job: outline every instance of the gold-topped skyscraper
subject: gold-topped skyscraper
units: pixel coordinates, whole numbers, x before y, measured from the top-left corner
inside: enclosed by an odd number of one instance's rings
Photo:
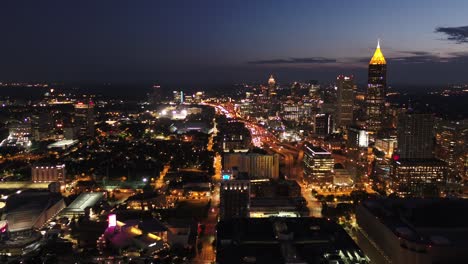
[[[384,119],[385,107],[385,102],[387,82],[387,67],[385,58],[380,48],[380,41],[378,41],[377,47],[372,58],[369,63],[368,76],[368,82],[366,100],[367,129],[376,133],[382,129],[382,124]]]

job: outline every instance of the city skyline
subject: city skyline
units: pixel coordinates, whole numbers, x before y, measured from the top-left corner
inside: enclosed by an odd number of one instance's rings
[[[442,1],[397,1],[377,3],[367,1],[351,4],[341,1],[330,1],[311,4],[307,1],[297,1],[293,4],[283,1],[230,2],[208,1],[197,3],[186,1],[174,3],[146,1],[130,5],[123,1],[101,2],[83,1],[75,6],[55,1],[40,2],[25,1],[5,4],[0,14],[0,23],[3,35],[0,45],[0,81],[125,82],[157,82],[169,85],[189,85],[222,84],[262,80],[273,73],[279,82],[316,79],[323,82],[332,81],[340,74],[354,75],[358,83],[365,83],[367,63],[379,38],[388,63],[389,85],[400,84],[437,85],[468,82],[463,65],[468,61],[467,45],[468,29],[463,12],[468,6],[464,1],[450,1],[450,5]]]
[[[468,164],[468,72],[468,27],[465,20],[468,2],[427,0],[357,1],[288,1],[159,0],[41,1],[19,0],[2,5],[0,16],[0,263],[52,263],[194,264],[209,263],[232,264],[333,263],[388,264],[464,263],[468,261]]]

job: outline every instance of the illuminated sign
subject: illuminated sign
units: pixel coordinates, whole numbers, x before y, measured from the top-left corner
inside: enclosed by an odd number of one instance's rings
[[[0,220],[0,233],[6,233],[8,230],[8,222],[6,220],[2,220],[1,222]]]
[[[230,175],[228,174],[224,174],[223,176],[222,174],[222,179],[225,180],[230,180]]]
[[[117,222],[116,215],[114,214],[109,214],[108,217],[108,227],[113,227],[117,226]]]

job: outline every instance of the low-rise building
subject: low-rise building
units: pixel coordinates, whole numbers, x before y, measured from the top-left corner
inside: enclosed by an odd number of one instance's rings
[[[32,181],[35,182],[57,182],[64,183],[66,178],[66,171],[65,166],[64,164],[61,164],[57,165],[36,165],[32,166],[31,171]]]

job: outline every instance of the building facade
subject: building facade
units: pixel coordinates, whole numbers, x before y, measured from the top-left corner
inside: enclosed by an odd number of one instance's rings
[[[247,173],[251,179],[277,179],[279,176],[279,155],[275,154],[271,155],[269,154],[247,153],[226,153],[223,157],[223,169],[230,170],[236,167],[239,172],[243,173]]]
[[[308,146],[306,145],[304,148],[304,177],[307,182],[312,182],[322,184],[331,184],[333,181],[333,176],[334,160],[330,152],[322,148],[318,147]]]
[[[64,183],[66,178],[66,171],[64,163],[59,165],[51,166],[40,166],[38,165],[32,166],[31,170],[32,180],[34,182],[57,182]]]
[[[445,189],[447,181],[447,166],[446,162],[436,159],[434,153],[434,116],[431,114],[409,110],[405,113],[398,115],[397,138],[397,148],[396,152],[393,156],[391,172],[392,178],[392,191],[403,197],[436,197],[440,196],[440,192]]]
[[[379,42],[373,56],[369,64],[368,73],[368,82],[366,98],[366,106],[367,124],[367,128],[372,131],[377,132],[381,130],[384,119],[385,107],[385,102],[387,82],[387,67],[385,58],[382,53],[380,47]]]
[[[397,136],[398,152],[400,159],[430,159],[434,157],[434,118],[432,114],[420,113],[416,113],[411,111],[398,115]]]
[[[337,100],[336,125],[338,127],[346,127],[352,124],[353,122],[354,95],[355,86],[354,83],[353,76],[347,76],[341,75],[337,77],[336,85],[337,89]]]
[[[75,103],[74,109],[75,107],[74,124],[79,128],[78,135],[81,136],[87,136],[91,137],[94,136],[94,123],[95,119],[94,114],[94,103],[90,101],[90,102],[86,103],[80,102],[76,104]]]
[[[224,179],[221,181],[220,194],[220,219],[241,218],[246,218],[249,216],[250,198],[250,181],[241,179]]]

